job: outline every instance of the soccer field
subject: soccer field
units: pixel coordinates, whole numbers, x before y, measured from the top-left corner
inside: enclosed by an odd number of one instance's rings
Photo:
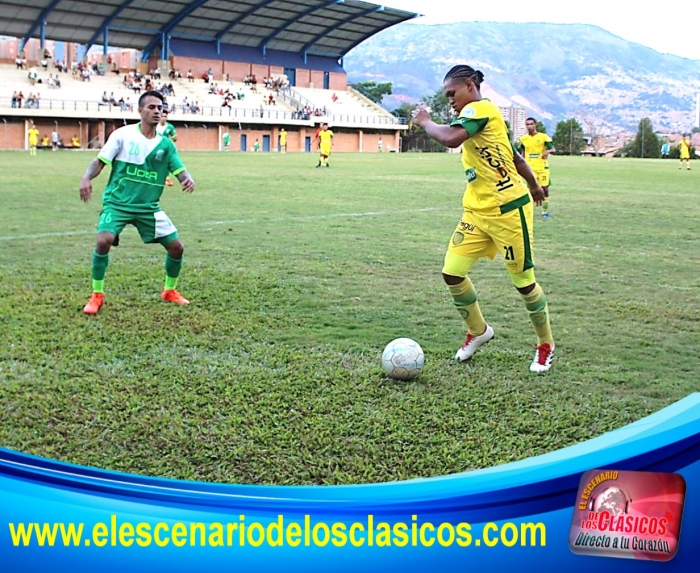
[[[185,308],[160,302],[165,249],[144,244],[131,226],[112,253],[106,279],[106,304],[96,318],[81,313],[91,291],[90,262],[106,169],[95,182],[95,199],[86,206],[78,198],[79,182],[93,152],[0,153],[0,323],[0,446],[51,458],[113,470],[184,479],[264,484],[350,484],[425,477],[501,464],[561,448],[628,424],[698,390],[697,370],[700,329],[699,171],[678,171],[677,162],[556,157],[552,162],[552,219],[535,223],[536,274],[548,297],[557,349],[553,370],[540,377],[528,372],[536,339],[520,297],[510,283],[501,259],[480,262],[471,273],[487,321],[494,327],[497,337],[465,365],[451,360],[464,338],[464,328],[440,276],[445,248],[460,215],[465,178],[456,154],[333,155],[330,169],[315,169],[316,154],[181,154],[198,185],[192,196],[169,187],[161,204],[179,230],[186,249],[179,289],[193,303]],[[426,352],[426,365],[418,381],[400,383],[383,377],[379,358],[385,343],[401,335],[416,339]]]

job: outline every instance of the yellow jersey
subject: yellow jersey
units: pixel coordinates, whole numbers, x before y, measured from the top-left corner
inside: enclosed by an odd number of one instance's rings
[[[321,145],[322,144],[326,144],[330,145],[333,137],[333,132],[330,130],[321,130],[318,137],[319,137]]]
[[[684,140],[681,140],[679,145],[680,153],[680,158],[683,159],[689,159],[690,157],[690,144]]]
[[[546,167],[547,162],[543,155],[544,151],[553,148],[552,139],[546,134],[537,132],[533,135],[526,134],[520,137],[519,141],[521,152],[526,161],[534,171],[540,171]]]
[[[469,133],[469,138],[462,144],[462,162],[468,182],[463,198],[463,208],[487,216],[494,216],[530,202],[530,195],[515,167],[513,146],[509,138],[507,127],[497,106],[486,98],[466,105],[451,125],[459,125]]]
[[[285,131],[280,133],[280,145],[284,146],[285,144],[286,146],[287,136],[287,132]]]
[[[28,140],[30,145],[32,146],[36,146],[38,142],[39,138],[39,130],[35,128],[33,128],[28,130]]]

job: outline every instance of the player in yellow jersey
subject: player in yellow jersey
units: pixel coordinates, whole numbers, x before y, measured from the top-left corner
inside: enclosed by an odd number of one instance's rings
[[[33,122],[31,122],[30,127],[27,132],[29,149],[31,156],[36,156],[37,152],[37,147],[39,139],[39,131]]]
[[[480,95],[480,86],[484,78],[483,73],[464,64],[452,68],[444,78],[443,90],[451,107],[460,115],[449,125],[439,125],[432,121],[429,111],[422,106],[413,111],[412,118],[432,139],[450,148],[462,147],[462,161],[467,180],[467,187],[463,196],[463,215],[453,234],[446,253],[442,273],[457,309],[467,325],[467,338],[454,357],[461,362],[472,357],[479,347],[493,338],[494,330],[485,321],[480,309],[476,292],[468,274],[478,258],[493,258],[501,251],[512,282],[522,297],[538,339],[535,356],[529,368],[533,372],[545,372],[550,369],[555,347],[550,326],[547,299],[535,279],[532,251],[533,239],[533,203],[542,204],[544,192],[527,163],[514,149],[498,107]],[[527,181],[527,188],[520,177]]]
[[[328,160],[331,153],[332,147],[333,132],[329,129],[327,123],[322,123],[319,131],[317,135],[317,138],[319,142],[319,150],[320,156],[317,168],[324,166],[329,167]]]
[[[519,150],[534,173],[545,194],[545,198],[542,204],[542,218],[549,218],[548,208],[549,204],[549,196],[550,174],[548,161],[548,157],[554,150],[551,138],[545,133],[537,132],[536,121],[533,117],[528,117],[525,123],[528,133],[520,137],[519,144]]]
[[[682,169],[683,163],[685,160],[687,170],[690,170],[690,148],[691,144],[688,136],[684,135],[679,145],[680,155],[680,160],[679,169]]]
[[[287,138],[288,134],[283,127],[280,131],[279,138],[279,145],[280,153],[286,153],[287,147]]]

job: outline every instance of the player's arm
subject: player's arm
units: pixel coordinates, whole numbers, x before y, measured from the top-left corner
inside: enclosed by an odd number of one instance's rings
[[[545,143],[544,145],[545,149],[543,150],[542,157],[543,159],[547,159],[549,155],[550,155],[556,151],[551,140],[546,142]]]
[[[423,128],[428,135],[430,137],[437,142],[450,148],[454,148],[458,147],[468,139],[470,135],[469,131],[458,125],[443,125],[437,124],[433,121],[427,108],[423,106],[420,106],[412,112],[412,118],[415,123]]]
[[[195,181],[187,171],[183,169],[183,170],[177,173],[174,173],[181,185],[183,191],[188,193],[192,193],[195,189]]]
[[[536,205],[541,205],[545,197],[544,195],[544,191],[539,184],[531,168],[519,153],[515,152],[514,151],[513,156],[515,166],[518,173],[527,183],[532,197]]]
[[[80,188],[80,197],[83,202],[87,202],[91,199],[92,193],[92,187],[91,180],[99,175],[104,167],[105,163],[98,158],[95,158],[89,165],[81,181]]]

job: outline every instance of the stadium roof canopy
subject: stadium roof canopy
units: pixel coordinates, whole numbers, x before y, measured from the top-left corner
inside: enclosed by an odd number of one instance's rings
[[[420,15],[356,0],[0,0],[0,34],[21,38],[25,41],[33,37],[91,45],[97,44],[139,49],[147,56],[160,45],[165,56],[171,38],[226,44],[258,49],[264,54],[267,49],[340,58],[361,42],[380,31]]]

